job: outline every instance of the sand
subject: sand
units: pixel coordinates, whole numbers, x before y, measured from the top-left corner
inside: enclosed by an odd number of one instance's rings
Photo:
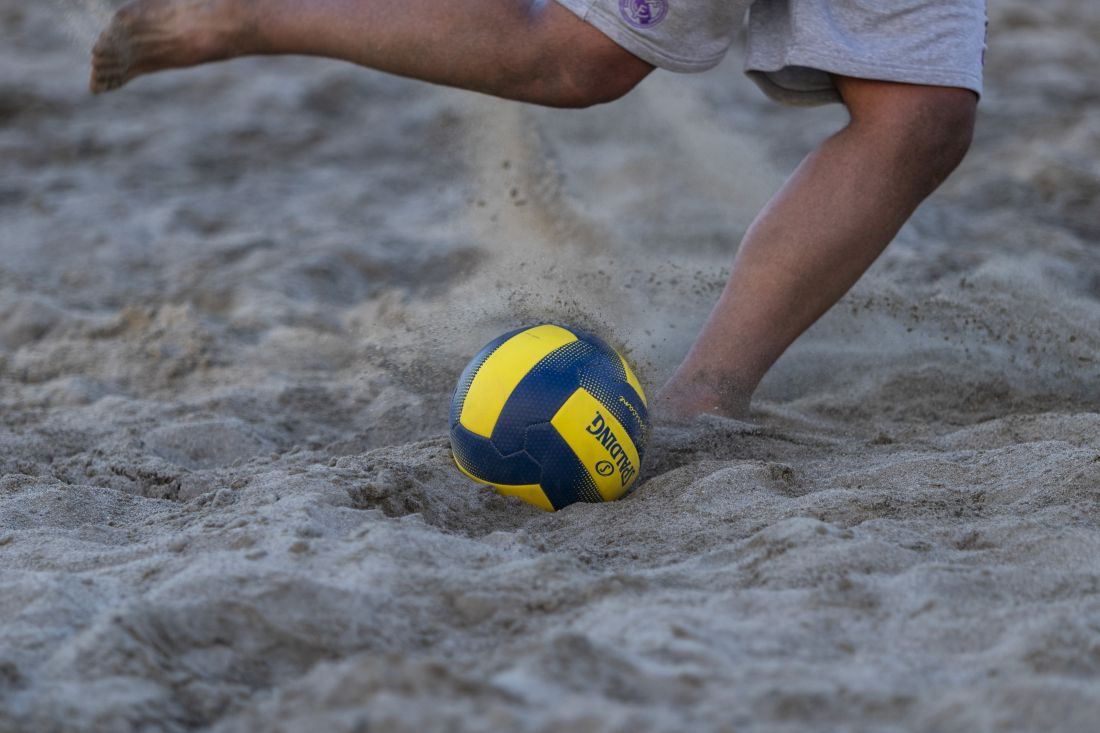
[[[1071,0],[993,2],[986,96],[972,153],[849,296],[798,343],[765,381],[749,423],[712,418],[655,432],[642,481],[626,500],[547,514],[469,483],[450,466],[445,413],[457,374],[482,343],[518,324],[554,320],[596,330],[625,350],[652,392],[676,364],[723,283],[732,251],[755,212],[807,150],[844,122],[842,109],[787,110],[766,101],[738,72],[738,57],[700,77],[657,74],[614,106],[572,112],[535,109],[311,59],[258,59],[151,77],[101,99],[85,95],[86,55],[102,4],[0,2],[0,712],[2,731],[921,731],[1096,731],[1100,725],[1100,41],[1099,6]]]

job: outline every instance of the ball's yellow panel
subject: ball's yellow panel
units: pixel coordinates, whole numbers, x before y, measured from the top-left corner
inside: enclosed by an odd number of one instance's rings
[[[581,387],[571,396],[552,418],[551,423],[584,465],[605,501],[613,501],[622,496],[637,477],[640,461],[636,447],[619,421],[588,391]]]
[[[526,502],[549,512],[556,511],[540,485],[536,484],[533,485],[516,486],[508,485],[494,485],[495,490],[501,494],[507,496],[514,496],[521,499]]]
[[[546,324],[523,331],[502,344],[484,363],[473,380],[463,403],[459,421],[467,430],[486,438],[491,437],[502,409],[515,388],[528,372],[545,357],[560,347],[578,340],[577,336],[568,330],[552,324]]]
[[[453,459],[457,468],[468,477],[479,483],[491,486],[504,496],[515,496],[533,505],[550,512],[556,511],[542,487],[538,484],[528,485],[508,485],[488,484],[471,473],[460,463],[457,457],[452,454]]]

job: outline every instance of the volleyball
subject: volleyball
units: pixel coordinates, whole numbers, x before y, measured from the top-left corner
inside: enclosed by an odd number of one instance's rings
[[[462,372],[453,396],[450,417],[450,440],[455,464],[465,475],[506,495],[515,496],[550,512],[579,501],[598,502],[617,500],[637,481],[650,426],[644,390],[623,356],[597,336],[555,324],[544,324],[508,332],[486,345]]]

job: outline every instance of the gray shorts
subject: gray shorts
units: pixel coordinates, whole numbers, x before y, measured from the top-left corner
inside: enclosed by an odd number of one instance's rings
[[[832,74],[878,80],[965,88],[981,94],[986,22],[985,0],[709,0],[556,0],[635,55],[659,67],[678,72],[702,71],[716,65],[725,55],[748,10],[746,73],[770,96],[787,104],[810,105],[841,101],[831,78]]]

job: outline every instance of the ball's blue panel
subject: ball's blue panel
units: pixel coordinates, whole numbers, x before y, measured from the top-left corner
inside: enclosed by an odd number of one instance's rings
[[[646,408],[646,398],[632,384],[621,356],[616,350],[600,338],[589,333],[574,330],[578,338],[592,345],[594,349],[606,356],[608,370],[616,382],[624,382],[630,387],[624,394],[628,395],[633,392],[634,398],[629,401],[633,404]],[[648,415],[646,411],[646,421],[648,425]]]
[[[582,331],[574,330],[578,338],[591,345],[595,351],[599,352],[607,357],[611,372],[617,381],[627,381],[627,377],[625,371],[622,367],[621,362],[617,351],[601,338],[590,333]]]
[[[541,360],[519,383],[510,396],[502,410],[492,436],[493,443],[502,454],[507,454],[523,449],[525,432],[533,424],[548,422],[571,394],[577,389],[580,369],[594,351],[592,345],[579,340],[559,348]]]
[[[465,398],[478,371],[488,358],[503,344],[516,335],[530,328],[524,327],[509,332],[493,340],[480,351],[471,361],[461,375],[452,398],[450,416],[450,426],[455,426],[459,421]]]
[[[451,429],[450,435],[452,448],[459,462],[470,474],[488,483],[512,485],[539,484],[542,470],[537,462],[528,454],[522,450],[506,456],[502,455],[489,439],[475,434],[456,422]]]
[[[604,501],[583,464],[565,441],[549,423],[547,424],[528,427],[526,434],[526,451],[542,468],[540,484],[556,510],[578,501],[598,503]]]

